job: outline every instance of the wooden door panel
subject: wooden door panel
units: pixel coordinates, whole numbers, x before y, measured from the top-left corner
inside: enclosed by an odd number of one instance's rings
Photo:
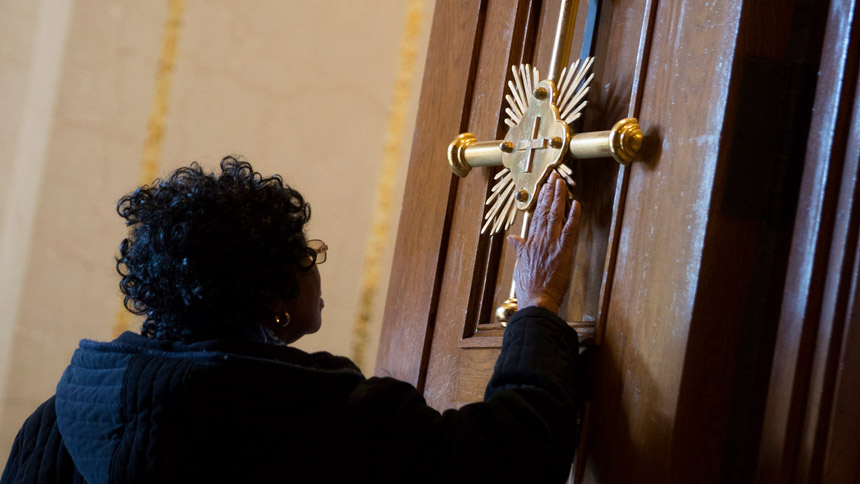
[[[584,208],[571,289],[561,315],[580,329],[588,321],[596,322],[595,349],[587,360],[587,405],[576,465],[577,482],[714,482],[741,459],[731,448],[730,437],[743,438],[746,424],[757,439],[754,412],[736,408],[739,397],[764,395],[761,390],[740,388],[770,369],[746,380],[738,358],[757,358],[754,348],[740,351],[746,337],[767,327],[777,296],[755,291],[756,280],[774,286],[782,283],[786,234],[753,215],[725,209],[724,199],[733,189],[726,176],[734,160],[730,157],[743,84],[743,66],[750,56],[784,59],[793,12],[779,1],[604,0],[599,18],[593,81],[581,131],[607,130],[621,117],[639,117],[646,141],[634,164],[622,168],[607,160],[583,160],[575,163],[576,195]],[[508,297],[514,258],[502,235],[482,237],[479,233],[494,169],[478,168],[462,179],[452,177],[444,158],[445,147],[460,132],[470,131],[481,140],[502,139],[506,84],[512,64],[535,63],[546,77],[560,0],[490,0],[479,2],[438,0],[437,5],[381,340],[376,373],[413,382],[439,410],[481,400],[501,343],[503,329],[491,319],[496,306]],[[757,259],[759,242],[778,249],[764,268]],[[574,36],[571,58],[578,58],[582,29]],[[580,1],[577,25],[583,26],[588,1]],[[757,297],[766,303],[760,308],[750,307]],[[767,351],[766,340],[755,342]]]
[[[484,211],[484,200],[489,192],[495,170],[473,170],[468,177],[459,181],[453,209],[448,261],[444,269],[439,310],[430,352],[425,393],[429,402],[441,409],[481,400],[501,343],[503,329],[493,318],[493,311],[508,294],[513,266],[513,254],[500,235],[489,237],[480,235],[479,230]],[[471,109],[467,129],[482,139],[500,139],[505,133],[502,123],[506,81],[512,64],[530,63],[529,56],[533,54],[538,67],[548,63],[560,2],[547,2],[540,6],[540,21],[536,22],[538,11],[535,2],[489,2],[486,11],[475,88]],[[602,273],[593,270],[588,284],[597,295],[602,279]],[[581,2],[578,18],[585,19],[588,3]],[[512,43],[497,42],[488,44],[488,39],[508,38]],[[574,49],[581,43],[582,31],[574,39]],[[519,231],[522,217],[511,231]],[[462,378],[451,378],[451,375],[468,375]],[[596,233],[585,229],[583,233]]]
[[[582,203],[584,208],[577,253],[572,279],[572,289],[559,313],[569,322],[595,321],[598,313],[598,301],[603,278],[608,232],[612,211],[616,177],[618,166],[614,161],[607,159],[582,161],[574,164],[575,176],[578,186],[574,188],[575,198]],[[546,2],[542,5],[539,26],[537,30],[532,63],[540,69],[542,77],[547,77],[560,3],[556,0]],[[596,123],[591,120],[599,116],[593,112],[601,109],[599,99],[604,90],[598,86],[604,82],[597,67],[602,64],[610,51],[607,36],[600,36],[596,40],[595,76],[584,115],[586,131],[608,130],[618,119]],[[493,281],[492,310],[500,305],[509,295],[515,257],[511,247],[505,244],[498,259],[492,262],[499,267],[498,278]],[[582,43],[589,2],[584,0],[578,4],[577,21],[568,58],[563,64],[567,66],[579,57]],[[486,336],[501,335],[500,327],[490,313],[482,314],[478,329],[485,331]],[[612,9],[611,2],[601,2],[608,5],[602,8],[602,15],[598,22],[597,33],[610,32],[616,27],[608,28]],[[521,220],[510,229],[508,233],[519,233]]]
[[[479,232],[484,211],[484,203],[493,172],[489,170],[474,170],[465,178],[456,180],[457,187],[450,225],[449,255],[444,268],[439,306],[430,354],[425,395],[429,403],[438,408],[448,408],[464,402],[456,400],[457,395],[476,393],[474,388],[458,390],[459,380],[455,377],[463,366],[459,360],[459,345],[465,334],[470,321],[475,321],[482,310],[480,291],[485,287],[484,278],[492,278],[493,265],[488,262],[498,250],[502,237],[481,237]],[[504,80],[511,64],[520,62],[534,22],[535,5],[530,2],[510,0],[489,3],[485,13],[480,45],[481,52],[475,82],[475,94],[472,98],[465,129],[484,139],[498,139],[501,129],[502,109],[505,91]],[[450,131],[449,141],[459,133]],[[477,382],[480,377],[463,381]],[[444,159],[440,156],[437,163],[444,164]],[[494,361],[495,355],[487,355]]]
[[[500,347],[503,330],[493,317],[493,310],[508,296],[514,262],[513,252],[500,235],[490,237],[479,234],[484,211],[483,202],[489,192],[495,170],[475,169],[467,178],[454,180],[448,207],[446,258],[437,276],[440,295],[430,329],[425,391],[428,402],[439,408],[446,408],[481,399],[493,366],[486,363],[494,361]],[[472,91],[458,131],[471,131],[480,139],[500,139],[507,128],[501,123],[510,65],[533,62],[546,73],[553,41],[560,1],[537,2],[511,1],[486,2],[478,14],[474,78],[470,80]],[[620,216],[612,209],[623,206],[624,182],[618,175],[626,173],[610,160],[587,160],[576,164],[577,181],[576,195],[585,207],[573,277],[573,286],[562,314],[576,327],[598,318],[604,305],[599,298],[608,298],[613,266],[607,258],[613,227],[620,228]],[[636,113],[631,102],[632,82],[646,50],[648,22],[643,23],[644,12],[652,4],[629,1],[604,5],[599,19],[596,74],[585,115],[585,127],[590,130],[608,129],[618,119]],[[583,32],[575,32],[569,61],[578,57]],[[582,26],[587,13],[588,1],[579,4],[577,24]],[[439,9],[434,22],[443,24],[443,15],[455,13],[453,9]],[[518,232],[522,216],[510,232]],[[451,378],[463,372],[469,373],[467,378]],[[457,134],[450,125],[450,140]],[[626,46],[632,38],[637,44]],[[462,400],[466,395],[476,400]]]
[[[600,322],[605,309],[612,281],[614,252],[610,251],[614,226],[620,228],[621,214],[616,212],[623,206],[626,181],[620,177],[625,171],[610,159],[579,160],[574,163],[574,177],[578,184],[574,189],[575,198],[583,204],[583,213],[570,291],[560,312],[563,318],[572,323],[587,321]],[[642,19],[648,19],[653,2],[616,1],[602,2],[595,43],[594,79],[580,131],[599,131],[609,129],[618,119],[636,116],[633,85],[640,82],[637,67],[648,56],[649,24]],[[541,21],[535,42],[534,63],[545,72],[549,63],[559,2],[545,2],[541,10]],[[495,309],[508,297],[515,257],[510,247],[503,246],[498,261],[491,261],[499,267],[496,280],[490,282],[494,288],[493,303],[488,309]],[[579,57],[588,2],[582,1],[579,5],[577,25],[566,66]],[[499,326],[488,312],[481,314],[478,329],[488,336],[500,335]],[[508,233],[518,233],[518,223]]]
[[[738,444],[727,441],[729,430],[736,423],[733,405],[740,370],[739,351],[748,327],[764,323],[749,319],[756,250],[766,228],[759,218],[723,210],[723,196],[733,190],[726,183],[734,131],[738,113],[738,99],[743,87],[743,65],[748,56],[784,57],[793,12],[781,3],[721,2],[692,6],[684,2],[658,2],[639,116],[650,140],[642,152],[643,162],[632,165],[606,328],[597,357],[599,405],[592,405],[589,423],[600,431],[589,433],[586,444],[586,482],[718,481],[727,464],[729,449]],[[619,458],[630,464],[622,468],[613,467]],[[753,430],[739,438],[756,438]]]
[[[613,482],[649,482],[667,474],[689,325],[692,318],[711,197],[711,187],[720,150],[721,134],[731,72],[733,29],[708,29],[708,24],[737,25],[739,10],[729,2],[686,10],[677,2],[658,2],[639,115],[649,143],[642,152],[643,161],[630,166],[628,192],[607,319],[598,358],[600,395],[611,395],[590,408],[591,425],[601,430],[588,433],[586,482],[605,480],[605,470],[610,468]],[[612,468],[618,458],[629,464],[623,468]]]
[[[446,0],[437,2],[430,39],[418,116],[419,126],[415,133],[397,239],[387,300],[398,303],[386,305],[375,374],[395,377],[422,389],[439,294],[439,273],[445,261],[450,213],[449,198],[456,188],[441,151],[451,138],[451,131],[459,129],[464,118],[463,109],[472,93],[471,82],[475,72],[476,38],[481,26],[481,10],[479,2]]]
[[[821,14],[820,39],[810,41],[816,53],[821,51],[811,124],[804,162],[798,209],[786,278],[785,295],[777,328],[773,365],[762,425],[762,439],[758,454],[756,483],[800,482],[819,483],[860,483],[860,385],[860,360],[857,349],[860,345],[860,200],[860,18],[855,0],[833,0]]]

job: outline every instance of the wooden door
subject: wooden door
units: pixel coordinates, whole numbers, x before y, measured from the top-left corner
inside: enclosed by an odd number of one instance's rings
[[[622,168],[610,160],[585,160],[575,164],[576,194],[584,209],[572,287],[561,313],[591,347],[582,381],[587,404],[574,474],[582,482],[708,482],[739,475],[756,464],[739,438],[757,442],[766,391],[754,386],[769,370],[768,338],[778,318],[792,219],[773,207],[774,193],[792,192],[792,176],[777,177],[795,158],[770,156],[787,135],[764,114],[784,107],[784,91],[770,64],[783,65],[792,44],[794,11],[782,1],[602,0],[594,46],[594,78],[582,130],[608,130],[618,118],[638,117],[646,140],[634,164]],[[412,383],[440,410],[480,400],[500,346],[503,329],[493,319],[493,310],[508,294],[514,256],[499,236],[482,236],[479,229],[494,170],[481,168],[461,180],[451,174],[445,159],[446,146],[458,133],[469,131],[486,140],[503,138],[504,96],[511,64],[530,63],[546,73],[559,10],[559,0],[437,1],[376,371]],[[589,1],[580,1],[571,58],[578,57]]]

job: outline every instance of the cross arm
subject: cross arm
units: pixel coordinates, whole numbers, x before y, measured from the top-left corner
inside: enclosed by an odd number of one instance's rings
[[[514,149],[512,143],[502,140],[479,142],[472,133],[462,133],[449,145],[447,153],[449,165],[453,173],[460,177],[465,177],[473,167],[488,166],[502,166],[502,151],[510,152]]]
[[[586,133],[578,133],[570,137],[568,153],[576,159],[582,159],[611,157],[620,164],[629,164],[642,145],[642,134],[637,119],[627,118],[616,123],[611,130]],[[465,177],[473,167],[502,165],[502,153],[514,151],[514,144],[504,140],[499,140],[479,142],[472,133],[462,133],[449,145],[447,153],[449,165],[453,173],[460,177]]]

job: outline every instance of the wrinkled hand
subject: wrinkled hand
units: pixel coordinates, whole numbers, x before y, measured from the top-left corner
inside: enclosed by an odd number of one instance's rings
[[[516,235],[509,235],[507,239],[517,251],[517,262],[514,274],[518,307],[540,306],[557,313],[569,285],[581,210],[579,203],[574,201],[567,217],[565,217],[567,194],[565,183],[554,171],[541,190],[527,241]]]

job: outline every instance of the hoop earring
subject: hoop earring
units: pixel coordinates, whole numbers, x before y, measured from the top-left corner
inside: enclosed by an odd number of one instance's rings
[[[275,318],[275,324],[278,326],[282,327],[286,327],[290,322],[290,316],[288,312],[285,312],[281,315],[276,315]]]

